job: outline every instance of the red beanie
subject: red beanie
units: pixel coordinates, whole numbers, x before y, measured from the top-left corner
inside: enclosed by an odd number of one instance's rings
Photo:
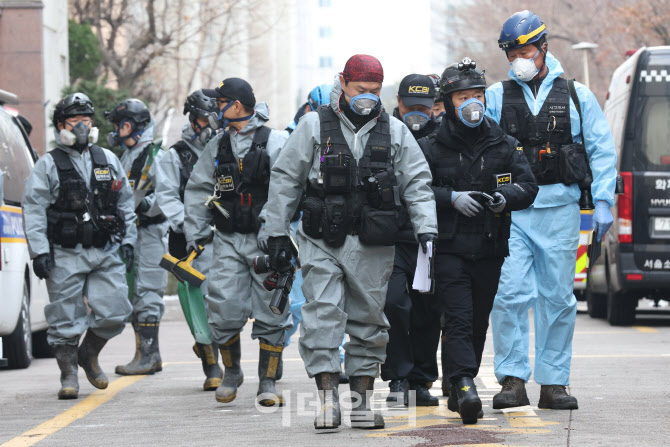
[[[369,55],[358,54],[353,56],[346,62],[344,70],[342,74],[346,82],[383,82],[384,75],[382,65],[378,59]]]

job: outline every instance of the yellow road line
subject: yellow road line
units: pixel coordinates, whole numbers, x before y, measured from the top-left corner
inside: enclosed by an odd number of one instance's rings
[[[645,333],[658,333],[658,329],[652,327],[640,326],[635,326],[631,327],[633,328],[640,332]]]
[[[20,435],[1,445],[0,447],[22,447],[31,446],[44,439],[50,435],[69,425],[73,422],[87,415],[98,407],[112,398],[121,390],[146,377],[144,374],[139,376],[126,376],[118,379],[110,383],[107,389],[103,390],[97,390],[82,401],[55,417]]]

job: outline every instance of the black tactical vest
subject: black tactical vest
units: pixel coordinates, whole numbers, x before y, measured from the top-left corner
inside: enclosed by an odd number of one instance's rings
[[[122,180],[117,180],[102,148],[94,145],[89,147],[92,163],[92,172],[89,187],[74,166],[69,156],[64,150],[57,148],[49,152],[56,165],[60,185],[58,199],[47,210],[48,227],[47,234],[51,243],[67,248],[74,248],[80,242],[84,248],[94,247],[101,248],[109,242],[119,242],[125,234],[125,223],[118,209],[118,202]]]
[[[156,149],[156,143],[152,142],[145,147],[142,152],[133,162],[130,170],[128,174],[128,180],[135,191],[138,186],[145,168],[145,165],[151,152]],[[139,213],[138,213],[137,225],[141,227],[146,227],[153,224],[159,224],[165,222],[167,219],[162,213],[152,217]],[[147,196],[154,192],[155,187],[151,186],[147,190],[146,194]]]
[[[215,186],[214,195],[219,197],[218,202],[231,216],[227,218],[217,209],[214,210],[214,220],[218,230],[225,233],[245,233],[257,232],[260,228],[259,215],[268,198],[270,175],[270,161],[267,149],[267,145],[271,132],[270,127],[262,126],[256,129],[251,146],[244,158],[236,160],[232,148],[230,134],[225,134],[219,141],[218,150],[215,162]]]
[[[184,194],[185,188],[194,166],[198,160],[198,156],[185,141],[180,141],[171,147],[173,148],[178,155],[181,163],[180,174],[180,179],[179,194],[182,204],[184,200]]]
[[[561,146],[572,144],[570,113],[570,95],[568,89],[567,80],[559,77],[554,80],[552,88],[537,116],[533,115],[524,97],[522,87],[514,80],[503,81],[503,100],[500,125],[505,133],[519,140],[539,185],[561,183],[559,168],[558,154]]]

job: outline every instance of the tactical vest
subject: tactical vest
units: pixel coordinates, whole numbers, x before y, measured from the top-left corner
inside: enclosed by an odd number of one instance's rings
[[[111,165],[100,147],[93,145],[89,147],[92,163],[92,171],[89,188],[74,166],[69,156],[64,150],[57,148],[49,152],[56,165],[60,185],[58,197],[55,203],[48,208],[47,214],[48,225],[47,234],[50,243],[62,246],[64,248],[74,248],[80,242],[84,248],[94,247],[103,248],[108,243],[120,242],[125,234],[125,221],[117,208],[122,180],[117,180],[114,176]]]
[[[251,146],[243,159],[237,160],[234,155],[232,147],[230,134],[226,134],[220,139],[214,169],[215,185],[214,193],[218,198],[219,205],[229,213],[229,217],[225,217],[220,211],[214,209],[214,221],[218,230],[225,233],[248,233],[257,232],[260,228],[261,223],[259,219],[260,212],[267,201],[270,177],[270,161],[267,149],[267,144],[272,130],[264,125],[256,129]]]
[[[136,190],[143,176],[149,173],[145,165],[152,151],[160,150],[160,146],[153,142],[145,147],[142,152],[133,162],[130,170],[128,174],[128,179],[134,191]],[[164,222],[168,219],[162,214],[150,217],[138,212],[138,226],[145,227],[155,224],[159,224]],[[152,184],[147,190],[146,194],[147,196],[153,193],[155,189]]]
[[[181,165],[180,170],[180,176],[179,195],[183,204],[185,188],[194,166],[198,160],[198,156],[185,141],[180,141],[171,147],[175,150],[179,157]]]
[[[397,185],[391,157],[391,141],[389,115],[384,112],[380,114],[375,125],[371,130],[361,159],[357,161],[349,147],[341,128],[340,119],[329,105],[319,107],[321,154],[319,177],[308,184],[307,197],[303,206],[303,231],[312,238],[323,238],[328,245],[336,247],[342,245],[347,235],[358,235],[361,241],[370,245],[393,245],[398,228],[398,211],[400,204]]]
[[[570,96],[566,79],[556,78],[550,91],[537,116],[533,115],[524,97],[522,87],[514,80],[503,81],[503,101],[500,124],[504,132],[519,140],[539,185],[562,183],[560,160],[561,147],[573,143],[571,130],[570,113]]]

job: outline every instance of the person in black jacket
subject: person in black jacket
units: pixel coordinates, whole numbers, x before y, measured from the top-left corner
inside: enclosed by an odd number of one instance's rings
[[[446,114],[437,133],[421,142],[433,176],[432,188],[435,194],[438,217],[439,238],[434,262],[436,283],[435,292],[440,311],[445,313],[446,326],[445,330],[446,370],[442,373],[447,376],[452,386],[447,407],[452,411],[459,411],[464,424],[473,424],[483,415],[481,403],[473,379],[477,376],[483,352],[489,317],[496,291],[504,258],[509,254],[508,243],[511,221],[511,213],[531,206],[538,190],[534,176],[517,140],[505,134],[493,120],[484,116],[486,80],[484,74],[469,57],[447,67],[441,77],[441,90],[445,99]]]
[[[418,246],[407,211],[404,207],[400,213],[401,223],[395,246],[394,266],[389,282],[384,311],[390,325],[385,363],[381,367],[381,379],[389,382],[390,393],[387,402],[394,402],[404,395],[404,405],[409,405],[410,401],[408,391],[415,391],[417,406],[439,406],[439,400],[428,392],[428,384],[438,379],[436,353],[439,341],[440,325],[440,316],[434,305],[434,296],[422,294],[411,289],[416,265]],[[417,74],[410,74],[401,81],[398,93],[398,105],[393,112],[394,116],[405,123],[416,140],[436,132],[439,128],[439,123],[431,118],[431,111],[435,98],[435,84],[429,76]]]

